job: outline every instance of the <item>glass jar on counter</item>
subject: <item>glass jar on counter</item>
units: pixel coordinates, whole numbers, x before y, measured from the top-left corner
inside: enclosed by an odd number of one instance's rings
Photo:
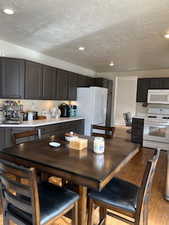
[[[94,152],[97,154],[103,154],[105,149],[105,141],[103,137],[95,137],[94,140]]]

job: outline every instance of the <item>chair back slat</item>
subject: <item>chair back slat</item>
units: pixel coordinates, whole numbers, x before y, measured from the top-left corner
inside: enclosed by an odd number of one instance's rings
[[[33,213],[32,208],[31,201],[29,201],[24,199],[22,195],[21,197],[12,193],[7,190],[3,190],[3,185],[2,188],[3,194],[8,203],[9,203],[13,206],[20,209],[21,210],[27,213],[31,214]]]
[[[18,219],[18,217],[11,214],[12,213],[7,212],[6,215],[9,219],[10,220],[14,222],[15,224],[20,225],[30,225],[30,223],[26,224],[24,219],[23,221],[22,218],[19,217]]]
[[[97,137],[112,138],[113,138],[115,130],[115,127],[111,127],[96,125],[92,125],[92,134],[90,135]],[[105,131],[105,133],[101,133],[93,132],[93,130],[100,130]]]
[[[2,175],[1,176],[1,181],[3,185],[3,187],[4,185],[6,189],[10,189],[15,190],[17,194],[22,195],[28,197],[32,196],[31,195],[31,191],[29,186],[22,184],[12,179],[9,179],[9,178]]]
[[[18,210],[22,210],[23,213],[29,214],[32,219],[32,224],[37,225],[41,224],[40,223],[40,217],[39,198],[38,193],[37,182],[36,173],[34,168],[29,169],[4,160],[0,160],[0,173],[1,189],[1,193],[4,213],[8,213],[15,217],[19,220],[21,225],[24,220],[24,218],[20,218],[22,217],[20,216],[17,218],[17,215],[12,215],[14,214],[10,212],[10,208]],[[26,219],[25,217],[25,224],[27,223]]]
[[[30,176],[30,171],[26,170],[25,169],[24,167],[20,167],[15,165],[15,164],[7,162],[8,161],[0,160],[0,174],[10,174],[20,178],[23,178],[28,179]]]
[[[160,152],[160,151],[161,150],[157,149],[154,154],[152,160],[149,160],[146,167],[143,177],[140,189],[138,195],[137,205],[136,212],[137,221],[141,220],[137,218],[140,218],[141,214],[147,214],[148,212],[148,204],[150,197],[153,180],[153,179],[155,172],[156,166],[159,158]]]

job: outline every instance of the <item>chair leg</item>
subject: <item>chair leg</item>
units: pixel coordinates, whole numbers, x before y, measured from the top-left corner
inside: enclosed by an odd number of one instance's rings
[[[74,206],[72,210],[72,225],[78,225],[78,203],[77,201],[74,205]]]
[[[88,220],[87,225],[93,225],[93,213],[95,205],[92,199],[89,198],[89,202],[88,213]]]
[[[10,224],[9,221],[8,215],[5,213],[3,213],[3,225],[9,225]]]
[[[145,204],[142,215],[142,225],[148,225],[148,204]]]
[[[107,209],[102,207],[100,207],[100,221],[103,220],[105,221],[102,223],[102,225],[106,225],[106,221]]]

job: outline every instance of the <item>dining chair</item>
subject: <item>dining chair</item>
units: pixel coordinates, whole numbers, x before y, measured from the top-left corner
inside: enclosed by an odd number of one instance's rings
[[[35,137],[39,139],[40,139],[39,131],[37,130],[26,130],[28,131],[24,131],[19,133],[14,133],[13,136],[13,143],[16,144],[17,144],[17,140],[28,137]]]
[[[96,125],[92,125],[91,130],[92,128],[91,134],[92,136],[99,137],[109,138],[113,138],[115,130],[115,127],[111,127]],[[104,131],[104,133],[98,132],[99,133],[92,131],[95,130]]]
[[[4,160],[0,160],[0,176],[1,194],[3,210],[3,225],[9,225],[11,220],[14,224],[23,225],[40,225],[49,224],[53,222],[57,219],[64,215],[71,210],[72,212],[72,225],[78,225],[77,211],[78,209],[78,201],[79,197],[76,193],[64,188],[57,186],[51,184],[47,182],[43,182],[38,185],[37,181],[35,168],[26,168]],[[24,179],[25,180],[24,184],[12,179],[11,179],[9,175],[15,176],[19,178],[18,180]]]
[[[99,225],[106,225],[106,216],[108,215],[115,218],[127,223],[135,225],[140,225],[141,220],[143,225],[148,225],[148,204],[150,196],[152,184],[153,179],[157,162],[160,154],[160,150],[156,150],[153,156],[152,160],[148,160],[142,181],[141,186],[137,186],[131,183],[121,179],[117,178],[113,178],[106,186],[101,192],[95,191],[94,190],[89,193],[89,208],[88,225],[93,225],[93,212],[96,206],[100,206],[100,220]]]
[[[126,127],[130,127],[131,128],[127,130],[127,133],[131,134],[132,120],[132,116],[130,112],[126,112],[128,113],[123,113],[123,117],[125,122]]]

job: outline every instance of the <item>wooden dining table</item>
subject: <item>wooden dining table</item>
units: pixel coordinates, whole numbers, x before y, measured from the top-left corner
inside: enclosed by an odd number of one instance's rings
[[[87,196],[88,188],[93,189],[100,191],[104,188],[107,183],[117,174],[119,170],[127,164],[139,151],[139,145],[132,143],[128,140],[123,138],[117,138],[109,139],[105,140],[105,150],[104,154],[97,155],[93,151],[93,138],[88,137],[89,143],[87,148],[83,150],[79,151],[79,150],[70,149],[67,142],[60,138],[55,138],[61,145],[60,147],[56,148],[49,146],[50,139],[47,139],[20,144],[0,151],[0,158],[8,160],[24,166],[33,167],[37,168],[37,170],[44,172],[48,174],[63,178],[76,184],[78,188],[78,192],[80,196],[78,213],[79,225],[85,225],[87,220]]]

